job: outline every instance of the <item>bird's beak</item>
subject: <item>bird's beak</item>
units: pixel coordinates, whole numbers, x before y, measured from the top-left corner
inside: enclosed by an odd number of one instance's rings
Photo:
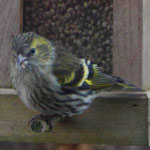
[[[20,54],[19,55],[17,59],[17,62],[19,66],[21,66],[24,70],[27,63],[27,58],[23,56]]]

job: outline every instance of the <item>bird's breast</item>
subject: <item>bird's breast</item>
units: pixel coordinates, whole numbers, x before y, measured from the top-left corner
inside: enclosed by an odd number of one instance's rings
[[[48,77],[44,74],[40,72],[35,72],[37,73],[31,72],[23,72],[19,70],[20,71],[16,71],[14,75],[12,80],[14,88],[15,88],[19,97],[24,104],[30,109],[42,112],[47,110],[51,105],[51,103],[53,99],[53,91],[55,91],[59,89],[59,85],[58,85],[57,81],[53,75],[50,75],[50,77]]]

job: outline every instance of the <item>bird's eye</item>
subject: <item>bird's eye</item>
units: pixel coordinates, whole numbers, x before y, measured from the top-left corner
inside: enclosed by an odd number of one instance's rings
[[[31,48],[30,51],[25,55],[28,57],[30,57],[35,53],[36,49],[35,48]]]
[[[33,48],[30,50],[31,54],[34,54],[35,52],[35,48]]]

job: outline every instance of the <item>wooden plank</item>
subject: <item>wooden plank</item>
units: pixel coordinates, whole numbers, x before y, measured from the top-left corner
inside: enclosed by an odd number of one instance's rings
[[[113,11],[114,15],[113,30],[113,42],[114,46],[113,51],[113,74],[116,75],[120,76],[132,83],[140,87],[145,87],[145,86],[142,81],[142,60],[143,62],[142,55],[143,51],[142,50],[142,39],[143,35],[142,28],[142,2],[146,1],[144,0],[114,0],[114,7]],[[143,79],[146,81],[147,83],[147,79]],[[143,61],[147,61],[147,58],[146,60]],[[150,86],[150,81],[149,84]]]
[[[150,31],[150,8],[149,10],[150,5],[150,1],[148,0],[140,0],[142,1],[136,0],[114,0],[114,22],[113,31],[114,29],[113,38],[114,45],[113,52],[113,74],[116,75],[120,76],[134,84],[144,89],[149,90],[150,88],[150,58],[149,60],[150,54],[150,49],[149,51],[150,43],[150,37],[149,39]]]
[[[42,142],[47,143],[51,142],[58,143],[94,143],[114,145],[118,144],[125,145],[148,145],[148,126],[147,122],[148,108],[148,104],[147,97],[143,94],[138,95],[131,98],[106,98],[106,95],[101,98],[96,99],[89,110],[81,115],[73,117],[69,119],[64,121],[56,126],[51,133],[33,133],[27,124],[30,119],[36,114],[25,107],[16,95],[6,95],[2,94],[4,95],[0,95],[0,141],[35,142]]]
[[[20,25],[20,0],[0,0],[0,37],[0,87],[10,87],[11,85],[9,78],[10,71],[10,63],[11,49],[11,45],[13,36],[19,33]]]
[[[150,58],[149,60],[150,56],[150,8],[149,10],[150,6],[150,1],[148,0],[143,0],[143,45],[142,60],[143,64],[142,65],[142,84],[145,89],[150,89]]]

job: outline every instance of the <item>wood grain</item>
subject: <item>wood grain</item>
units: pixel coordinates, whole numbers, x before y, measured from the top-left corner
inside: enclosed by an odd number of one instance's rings
[[[142,55],[143,51],[142,46],[142,39],[143,35],[142,28],[142,4],[143,0],[114,0],[114,4],[113,11],[114,15],[113,20],[114,21],[113,28],[113,57],[113,74],[116,75],[120,76],[127,80],[131,83],[136,85],[139,87],[145,87],[142,83],[142,61],[147,61],[147,59],[145,60],[142,59]],[[147,83],[147,79],[143,79],[146,81]],[[150,81],[148,84],[150,85]],[[147,15],[149,15],[148,12]],[[146,71],[148,70],[143,70]]]
[[[28,125],[28,121],[37,113],[31,111],[24,106],[17,96],[13,95],[0,95],[0,141],[27,142],[62,143],[94,143],[114,145],[148,145],[148,126],[147,122],[148,116],[148,101],[145,95],[142,94],[137,96],[130,98],[100,98],[96,99],[90,108],[84,114],[68,119],[57,125],[51,133],[41,133],[37,134],[32,132]]]
[[[20,25],[20,0],[0,0],[0,87],[10,87],[11,85],[9,78],[10,74],[10,63],[11,49],[11,45],[13,36],[19,33]]]

